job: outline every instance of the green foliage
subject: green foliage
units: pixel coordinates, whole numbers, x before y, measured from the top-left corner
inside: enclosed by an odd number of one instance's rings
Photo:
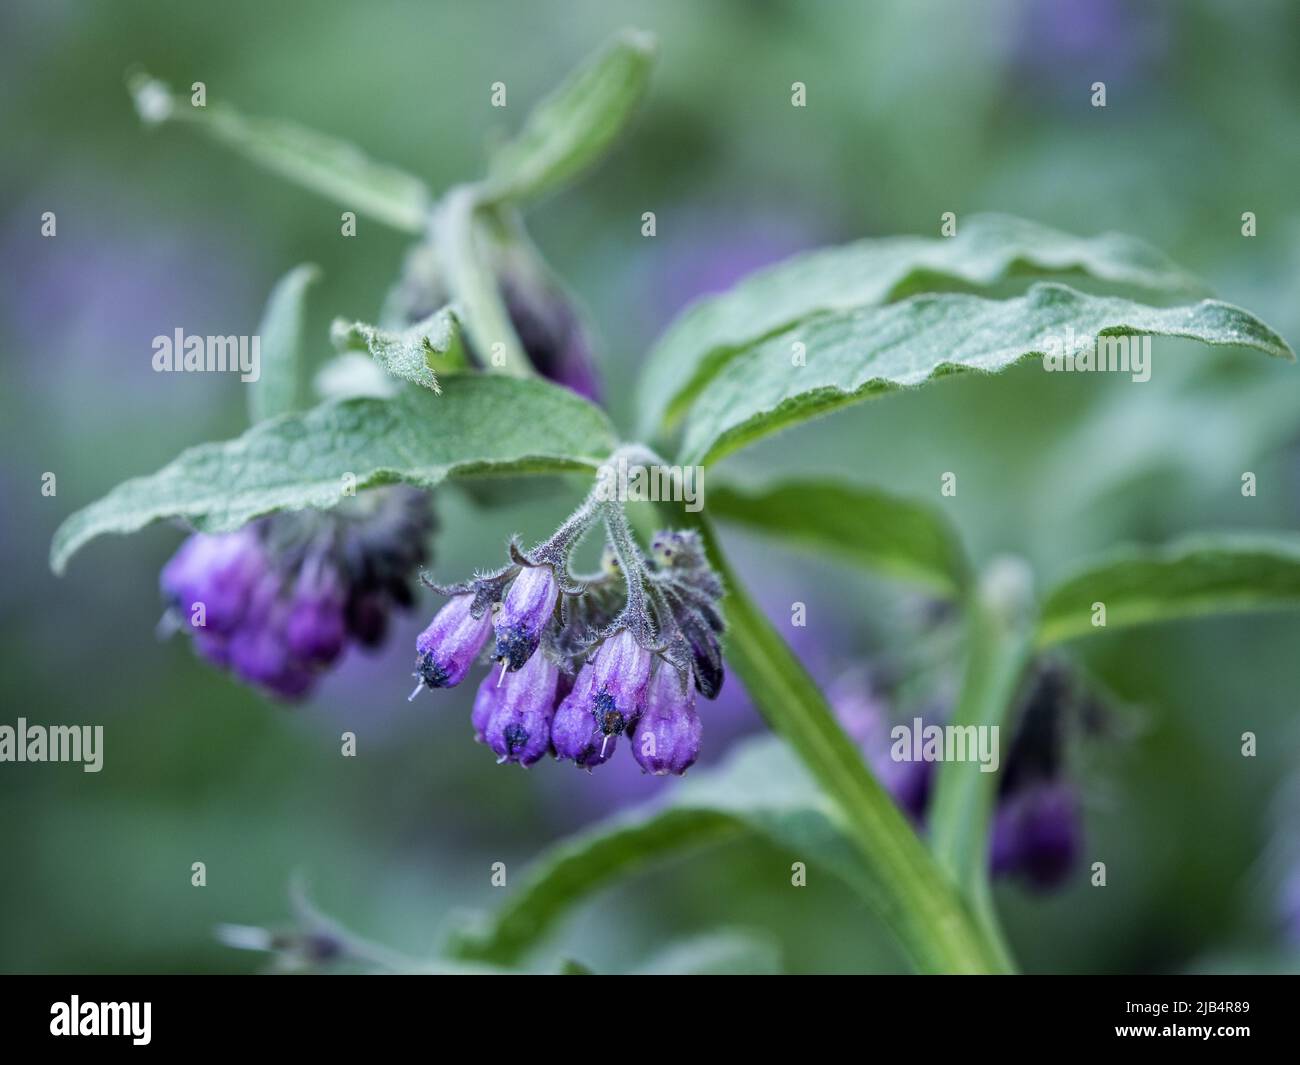
[[[712,487],[708,496],[709,513],[724,521],[740,524],[814,552],[829,552],[844,560],[906,580],[916,581],[947,597],[959,596],[967,582],[969,565],[957,535],[943,515],[931,507],[871,489],[831,481],[794,480],[750,492],[726,485]]]
[[[918,386],[945,374],[968,371],[995,373],[1029,357],[1046,354],[1047,338],[1056,337],[1069,355],[1081,350],[1087,338],[1145,335],[1191,338],[1209,344],[1249,347],[1275,357],[1295,359],[1289,347],[1273,330],[1244,310],[1210,299],[1188,306],[1159,308],[1120,298],[1089,296],[1059,284],[1039,283],[1021,297],[998,301],[965,294],[926,294],[893,305],[823,315],[738,352],[699,392],[687,416],[680,461],[706,464],[784,427],[893,389]]]
[[[442,392],[435,371],[456,372],[466,367],[467,360],[460,334],[459,322],[453,309],[445,308],[401,332],[386,331],[365,323],[335,319],[331,328],[331,338],[337,350],[343,352],[359,350],[368,352],[385,371],[392,375],[438,393]]]
[[[531,111],[518,135],[494,152],[483,192],[484,199],[493,201],[533,199],[566,184],[604,155],[629,122],[646,89],[655,54],[654,37],[638,30],[624,30],[613,37],[598,53],[585,62]]]
[[[374,162],[352,144],[286,121],[245,115],[224,103],[208,102],[203,108],[193,106],[189,97],[173,93],[165,84],[137,70],[128,83],[141,118],[150,125],[176,121],[194,125],[209,136],[281,176],[392,227],[414,234],[423,232],[431,202],[427,187],[418,179],[391,166]]]
[[[678,422],[699,392],[734,357],[776,333],[794,330],[814,317],[831,312],[848,312],[891,302],[917,293],[958,289],[984,290],[1019,277],[1078,277],[1172,295],[1206,295],[1205,286],[1147,244],[1113,232],[1085,239],[1018,218],[986,213],[965,219],[953,238],[876,237],[799,255],[748,276],[727,292],[697,301],[673,322],[648,357],[640,388],[640,432],[647,437]]]
[[[128,533],[165,518],[177,518],[204,532],[228,531],[276,510],[332,507],[348,492],[399,481],[430,488],[453,476],[505,473],[533,473],[595,468],[614,446],[613,430],[599,409],[567,390],[540,381],[484,376],[450,377],[441,396],[410,388],[390,399],[364,398],[327,402],[303,414],[289,414],[256,425],[235,440],[191,447],[157,473],[124,482],[103,498],[69,517],[55,533],[50,555],[53,571],[61,573],[70,557],[91,538],[107,533]]]
[[[1036,639],[1040,647],[1092,634],[1101,634],[1132,626],[1213,615],[1300,608],[1300,535],[1199,535],[1162,547],[1130,548],[1094,562],[1054,588],[1044,597]],[[1105,605],[1105,627],[1093,625],[1093,603]]]
[[[259,380],[251,387],[249,394],[249,417],[254,422],[299,409],[299,385],[303,359],[302,354],[306,288],[319,279],[319,270],[308,263],[295,268],[279,281],[272,292],[259,327],[261,364]]]

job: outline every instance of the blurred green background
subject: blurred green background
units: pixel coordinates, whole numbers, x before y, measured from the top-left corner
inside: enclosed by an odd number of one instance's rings
[[[278,709],[201,664],[180,641],[157,642],[157,571],[180,540],[170,527],[92,545],[59,581],[44,563],[51,533],[62,518],[127,476],[154,470],[187,445],[240,432],[245,398],[237,381],[151,372],[151,337],[181,327],[196,334],[253,332],[269,286],[296,262],[324,267],[310,310],[322,360],[331,316],[373,318],[407,242],[364,218],[355,239],[340,238],[337,207],[278,181],[185,129],[142,130],[122,84],[132,64],[255,114],[282,116],[350,140],[442,188],[480,173],[487,144],[515,128],[527,106],[614,29],[630,23],[656,32],[662,54],[650,97],[633,131],[601,169],[529,216],[535,240],[586,305],[601,336],[612,412],[626,426],[633,380],[648,344],[685,300],[796,249],[873,234],[936,233],[942,211],[1005,210],[1084,235],[1115,228],[1149,240],[1300,345],[1300,69],[1300,13],[1292,2],[1188,2],[566,3],[8,3],[5,8],[3,185],[3,449],[0,453],[4,721],[105,724],[105,770],[94,776],[69,765],[0,765],[0,971],[254,971],[265,959],[217,945],[213,925],[283,921],[290,877],[301,871],[317,904],[361,933],[415,954],[430,952],[454,910],[496,905],[488,866],[504,860],[514,876],[549,842],[634,795],[674,786],[639,780],[626,756],[591,778],[549,761],[526,773],[501,768],[469,738],[467,694],[406,704],[413,639],[434,603],[406,618],[379,658],[351,657],[309,705]],[[939,473],[961,462],[960,496],[945,503],[977,558],[1023,553],[1044,582],[1111,546],[1216,528],[1295,528],[1300,517],[1300,379],[1294,366],[1172,342],[1159,345],[1149,384],[1019,371],[881,399],[772,439],[724,464],[739,476],[828,470],[936,501]],[[1085,972],[1297,967],[1278,898],[1300,858],[1299,810],[1285,796],[1297,770],[1300,617],[1278,615],[1184,624],[1094,640],[1075,658],[1120,698],[1122,726],[1086,770],[1087,860],[1107,861],[1109,886],[1094,890],[1081,873],[1051,897],[998,889],[1011,941],[1027,970]],[[584,907],[545,950],[606,970],[630,967],[672,939],[721,924],[766,929],[792,971],[892,971],[900,960],[849,892],[822,876],[792,891],[787,853],[739,842],[639,876]],[[831,673],[899,642],[908,615],[892,587],[734,536],[738,564],[786,628],[792,599],[812,604],[801,650]],[[435,575],[452,580],[493,560],[508,534],[541,535],[569,510],[582,486],[569,483],[484,512],[456,489],[439,493]],[[727,734],[759,726],[743,707],[705,738],[715,759]],[[505,80],[511,106],[493,111],[488,86]],[[342,730],[358,733],[359,757],[339,757]],[[1240,757],[1244,729],[1259,734],[1259,757]],[[58,213],[57,239],[39,237],[45,210]],[[807,109],[789,106],[794,80],[808,84]],[[658,237],[639,236],[644,210],[657,212]],[[207,862],[208,887],[189,886],[194,860]],[[1258,497],[1241,498],[1243,470],[1258,474]],[[1089,106],[1092,82],[1107,83],[1107,108]],[[1257,213],[1258,237],[1240,235],[1245,210]],[[57,496],[40,495],[43,472],[57,473]]]

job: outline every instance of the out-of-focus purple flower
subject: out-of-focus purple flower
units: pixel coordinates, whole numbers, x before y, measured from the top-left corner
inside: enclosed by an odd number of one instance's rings
[[[266,573],[269,563],[260,538],[253,529],[243,529],[222,536],[200,533],[190,536],[163,569],[160,581],[164,597],[181,615],[184,623],[192,627],[201,627],[214,634],[228,634],[238,626],[244,615],[253,589]]]
[[[841,724],[862,751],[867,761],[895,802],[918,827],[924,824],[934,773],[933,763],[922,760],[896,760],[892,755],[890,710],[865,669],[855,669],[838,676],[828,687],[828,698]],[[933,715],[921,716],[922,727],[931,722]]]
[[[996,874],[1017,875],[1034,888],[1044,890],[1057,886],[1066,878],[1075,865],[1082,844],[1082,829],[1077,798],[1072,787],[1065,781],[1037,781],[1017,791],[999,803],[992,828],[990,850],[990,868]]]
[[[318,555],[304,564],[296,584],[285,624],[285,634],[290,651],[305,662],[325,666],[336,660],[346,646],[347,632],[344,614],[345,598],[338,572]]]
[[[1290,872],[1284,881],[1279,898],[1279,909],[1284,933],[1289,943],[1300,949],[1300,864]]]
[[[501,293],[513,326],[530,361],[542,376],[594,401],[600,402],[601,389],[590,342],[580,319],[566,295],[553,285],[506,271],[500,279]]]
[[[493,246],[487,249],[501,298],[525,354],[541,376],[599,403],[601,397],[600,380],[587,331],[570,298],[526,248]],[[397,327],[414,325],[446,305],[450,299],[435,248],[427,242],[414,246],[407,254],[401,279],[389,295],[383,317],[386,322]],[[483,364],[484,354],[471,349],[471,357]]]
[[[555,709],[558,669],[544,654],[535,654],[518,672],[496,679],[504,688],[504,695],[491,706],[484,732],[487,744],[497,753],[499,762],[515,762],[527,768],[549,751],[551,743],[551,724]],[[489,674],[484,683],[491,683],[494,678]]]
[[[452,687],[461,682],[482,650],[492,626],[490,614],[486,610],[477,619],[472,614],[473,594],[461,594],[453,597],[438,613],[417,639],[417,674],[429,689]]]
[[[494,623],[496,638],[494,657],[505,662],[509,671],[519,670],[537,649],[543,629],[553,615],[559,592],[558,584],[550,565],[524,566],[509,588]]]
[[[382,639],[390,609],[410,601],[409,572],[424,559],[424,540],[433,522],[424,494],[401,486],[377,490],[329,512],[309,511],[277,514],[225,535],[196,534],[187,539],[162,571],[160,582],[175,627],[192,632],[195,649],[208,660],[277,697],[296,700],[310,693],[322,671],[342,655],[349,636],[361,644]]]
[[[689,677],[684,685],[677,671],[662,662],[651,677],[644,711],[638,719],[632,739],[633,756],[645,772],[655,775],[682,774],[696,761],[701,747],[702,725],[695,708],[695,688]]]

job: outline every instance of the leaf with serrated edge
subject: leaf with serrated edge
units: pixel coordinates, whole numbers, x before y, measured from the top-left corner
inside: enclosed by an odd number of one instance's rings
[[[209,136],[277,174],[333,200],[344,207],[405,232],[420,234],[425,230],[431,199],[426,185],[417,178],[397,168],[370,160],[362,151],[347,142],[286,121],[245,115],[228,105],[210,102],[203,108],[193,107],[188,97],[172,93],[167,85],[137,70],[127,82],[142,121],[152,125],[173,121],[192,123]]]
[[[387,331],[359,321],[349,322],[343,319],[335,319],[331,327],[331,339],[337,351],[343,352],[355,350],[366,351],[390,374],[438,393],[441,389],[434,369],[435,365],[447,372],[466,367],[466,361],[457,317],[451,308],[443,308],[427,318],[400,332]]]
[[[871,570],[920,583],[946,596],[959,596],[969,577],[969,565],[958,537],[948,520],[932,507],[865,487],[833,481],[792,481],[747,491],[731,485],[714,486],[707,495],[709,515],[820,553],[829,552]]]
[[[531,111],[518,135],[495,152],[481,194],[484,201],[518,200],[535,197],[554,190],[591,166],[605,152],[626,126],[646,89],[655,51],[654,37],[646,32],[628,29],[620,32]]]
[[[669,327],[646,360],[639,391],[640,433],[647,438],[676,423],[703,386],[740,350],[818,314],[875,306],[925,291],[989,287],[1020,276],[1083,275],[1100,282],[1193,298],[1209,295],[1207,287],[1155,249],[1134,238],[1115,233],[1079,237],[1015,217],[987,213],[963,219],[956,236],[949,238],[893,237],[864,239],[850,244],[804,253],[749,275],[725,293],[704,298],[691,305]]]
[[[1037,642],[1044,646],[1087,635],[1103,634],[1131,626],[1223,614],[1300,608],[1300,535],[1204,534],[1159,548],[1129,548],[1090,565],[1055,587],[1045,598],[1040,613]],[[1105,604],[1105,627],[1093,626],[1093,603]]]
[[[1235,345],[1294,360],[1286,341],[1247,311],[1212,299],[1186,306],[1159,308],[1120,298],[1085,295],[1060,284],[1039,283],[1021,297],[1001,301],[954,293],[920,295],[888,306],[821,316],[738,353],[698,396],[687,417],[680,462],[695,464],[713,461],[779,429],[889,390],[920,385],[944,374],[966,371],[999,372],[1026,358],[1045,354],[1053,337],[1065,349],[1068,329],[1074,330],[1069,355],[1083,350],[1088,337],[1145,335],[1189,338],[1213,345]],[[803,344],[804,362],[796,365],[794,344]]]
[[[450,476],[493,473],[543,473],[596,468],[615,446],[613,430],[601,410],[572,392],[546,382],[483,375],[449,377],[441,398],[419,389],[404,389],[392,399],[361,398],[327,402],[301,414],[286,415],[254,426],[237,439],[190,448],[157,473],[122,483],[99,501],[71,515],[56,531],[51,548],[51,568],[61,574],[72,554],[93,537],[107,533],[130,533],[160,519],[177,518],[204,532],[227,531],[273,511],[331,507],[339,502],[350,474],[356,489],[401,481],[429,489]]]
[[[270,296],[259,327],[260,377],[250,386],[249,409],[251,421],[256,422],[298,409],[299,403],[305,294],[307,287],[320,278],[319,268],[310,264],[303,264],[293,269],[278,282]]]

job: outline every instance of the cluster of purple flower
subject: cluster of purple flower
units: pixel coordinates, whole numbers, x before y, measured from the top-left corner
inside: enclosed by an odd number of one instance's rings
[[[516,554],[513,566],[444,592],[452,597],[417,640],[416,692],[459,685],[493,638],[489,657],[501,667],[489,671],[478,687],[471,718],[476,738],[495,751],[500,761],[530,766],[549,753],[589,770],[611,758],[620,735],[630,737],[634,758],[647,774],[683,774],[698,758],[702,725],[695,706],[696,691],[711,700],[721,689],[723,674],[719,637],[723,626],[715,605],[722,588],[704,559],[694,533],[664,532],[655,538],[652,560],[642,560],[654,610],[654,625],[644,625],[620,600],[621,570],[612,551],[607,551],[603,574],[576,584],[555,563]]]
[[[990,841],[990,867],[993,875],[1017,878],[1032,888],[1044,890],[1061,885],[1076,865],[1083,841],[1083,824],[1079,798],[1066,766],[1067,732],[1075,723],[1091,730],[1099,725],[1090,717],[1098,708],[1077,691],[1068,674],[1055,665],[1046,665],[1035,674],[1001,776]],[[897,804],[920,829],[925,823],[934,782],[935,762],[922,760],[896,762],[890,755],[890,716],[887,704],[860,673],[846,673],[827,689],[840,722],[861,748],[879,779]],[[929,712],[920,719],[928,724],[944,715]]]
[[[383,643],[391,609],[413,605],[412,576],[425,559],[425,543],[434,523],[426,494],[402,485],[368,492],[328,512],[287,512],[262,519],[229,534],[192,534],[162,570],[161,585],[172,627],[189,630],[202,657],[277,697],[291,701],[308,695],[321,673],[340,657],[350,640],[368,649]]]

